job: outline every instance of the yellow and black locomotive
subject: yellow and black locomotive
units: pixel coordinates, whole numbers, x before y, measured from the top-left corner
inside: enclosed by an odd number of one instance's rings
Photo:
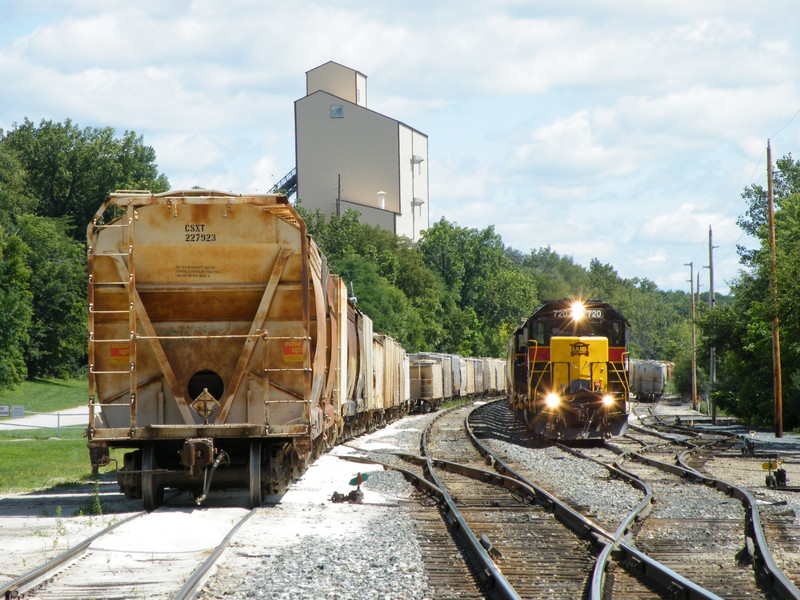
[[[622,314],[606,303],[595,300],[587,301],[563,299],[548,302],[539,308],[513,332],[508,345],[508,378],[510,383],[509,398],[511,408],[535,434],[550,439],[575,440],[604,438],[622,434],[627,430],[629,407],[629,387],[627,375],[629,323]]]

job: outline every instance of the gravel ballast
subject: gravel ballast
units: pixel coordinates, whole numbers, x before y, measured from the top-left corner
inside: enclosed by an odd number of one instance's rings
[[[404,502],[414,491],[400,473],[345,461],[330,453],[319,458],[281,500],[279,504],[261,509],[236,539],[200,597],[207,599],[243,599],[247,598],[353,600],[393,600],[398,598],[424,600],[431,597],[413,521]],[[334,491],[345,495],[353,489],[348,483],[359,471],[370,475],[361,488],[364,493],[364,504],[336,503],[329,501]],[[339,447],[335,452],[346,453],[353,451]]]

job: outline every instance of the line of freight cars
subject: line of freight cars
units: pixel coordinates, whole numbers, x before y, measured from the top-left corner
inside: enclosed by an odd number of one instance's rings
[[[428,385],[422,374],[430,364],[446,365],[446,358],[420,357],[425,366],[410,370],[413,363],[394,339],[373,331],[371,319],[357,309],[344,281],[329,271],[326,259],[307,232],[305,224],[284,195],[238,195],[202,190],[156,193],[133,191],[112,193],[87,227],[89,327],[89,409],[88,441],[93,467],[109,463],[109,448],[127,449],[117,475],[120,488],[130,498],[141,498],[149,511],[163,503],[164,488],[191,490],[199,504],[212,489],[245,487],[251,506],[260,506],[265,494],[277,494],[328,446],[386,423],[421,405],[439,402],[436,374]],[[442,376],[442,394],[480,394],[493,387],[505,389],[502,370],[488,368],[488,362],[466,360],[457,380]]]
[[[412,409],[416,412],[428,412],[438,409],[443,401],[460,397],[504,393],[506,385],[505,363],[504,359],[482,358],[465,358],[458,355],[431,353],[410,354],[410,394],[412,401]]]

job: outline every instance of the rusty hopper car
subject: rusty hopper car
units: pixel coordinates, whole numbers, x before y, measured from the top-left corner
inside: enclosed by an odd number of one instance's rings
[[[510,406],[534,433],[545,438],[569,440],[602,438],[623,434],[627,429],[627,421],[630,408],[627,374],[628,353],[627,348],[629,322],[609,304],[596,301],[577,301],[563,299],[546,303],[516,329],[509,340],[507,368]]]
[[[162,503],[164,488],[189,489],[200,502],[212,488],[242,487],[248,490],[250,505],[260,505],[264,494],[277,493],[327,445],[407,410],[404,351],[390,338],[373,335],[371,321],[349,302],[345,283],[328,273],[326,261],[306,232],[305,225],[283,195],[237,195],[201,190],[155,194],[147,192],[119,192],[111,195],[88,227],[89,311],[89,444],[94,466],[106,463],[109,446],[130,449],[117,473],[121,489],[130,497],[141,497],[148,511]],[[377,392],[371,382],[381,379]]]

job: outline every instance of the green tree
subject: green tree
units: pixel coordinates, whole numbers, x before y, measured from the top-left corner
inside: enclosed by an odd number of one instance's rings
[[[773,420],[772,347],[772,325],[773,313],[770,293],[769,252],[767,218],[767,193],[761,186],[753,185],[744,189],[742,196],[748,203],[748,210],[737,222],[743,230],[758,239],[759,245],[753,249],[740,248],[741,263],[748,268],[741,272],[732,286],[732,299],[729,305],[715,309],[698,321],[704,332],[715,344],[719,361],[717,372],[717,384],[714,395],[718,405],[750,423],[765,425]],[[797,427],[800,422],[800,327],[797,322],[800,315],[800,187],[800,164],[789,155],[777,160],[774,178],[778,308],[778,315],[781,325],[781,353],[783,377],[783,417],[786,428]]]
[[[67,236],[65,222],[31,215],[23,215],[19,220],[19,236],[31,251],[27,255],[27,262],[30,272],[30,285],[33,312],[28,332],[28,341],[25,346],[28,375],[33,377],[52,376],[65,378],[77,374],[86,363],[87,312],[85,254],[83,245]]]
[[[418,312],[401,291],[380,276],[375,265],[364,258],[356,255],[351,255],[339,261],[339,275],[346,281],[352,282],[358,307],[372,318],[375,331],[384,333],[393,337],[409,351],[416,351],[423,345],[422,320]]]
[[[537,295],[536,282],[513,258],[515,252],[508,252],[501,239],[492,226],[481,230],[465,228],[442,219],[424,232],[417,246],[428,266],[438,274],[460,312],[452,316],[452,323],[444,325],[447,331],[461,328],[461,335],[455,335],[459,341],[459,351],[473,355],[485,355],[502,356],[507,341],[505,337],[512,324],[516,324],[520,318],[531,313],[535,307]],[[479,315],[480,319],[472,318]]]
[[[19,236],[10,233],[0,226],[0,389],[14,386],[23,381],[27,375],[24,353],[24,349],[27,344],[32,312],[32,296],[29,289],[31,273],[26,261],[29,250]]]
[[[636,358],[663,360],[677,360],[673,353],[676,348],[687,344],[687,338],[680,339],[677,346],[674,337],[684,330],[674,326],[685,318],[673,306],[668,295],[659,290],[655,283],[647,279],[622,279],[612,266],[593,258],[587,276],[587,295],[609,303],[626,317],[631,324],[630,345],[631,355]]]
[[[128,130],[118,139],[112,128],[80,128],[68,119],[62,124],[43,119],[38,126],[26,119],[22,123],[0,137],[0,143],[13,153],[24,171],[24,185],[30,197],[36,199],[35,212],[41,216],[69,219],[71,236],[77,239],[84,239],[86,226],[109,193],[117,189],[148,189],[154,192],[166,191],[169,186],[165,176],[158,173],[153,149],[143,144],[142,137]]]
[[[582,297],[586,284],[586,270],[581,266],[575,263],[572,257],[560,256],[549,247],[531,251],[529,255],[519,257],[518,261],[534,278],[539,294],[540,302],[555,300],[566,297]]]

